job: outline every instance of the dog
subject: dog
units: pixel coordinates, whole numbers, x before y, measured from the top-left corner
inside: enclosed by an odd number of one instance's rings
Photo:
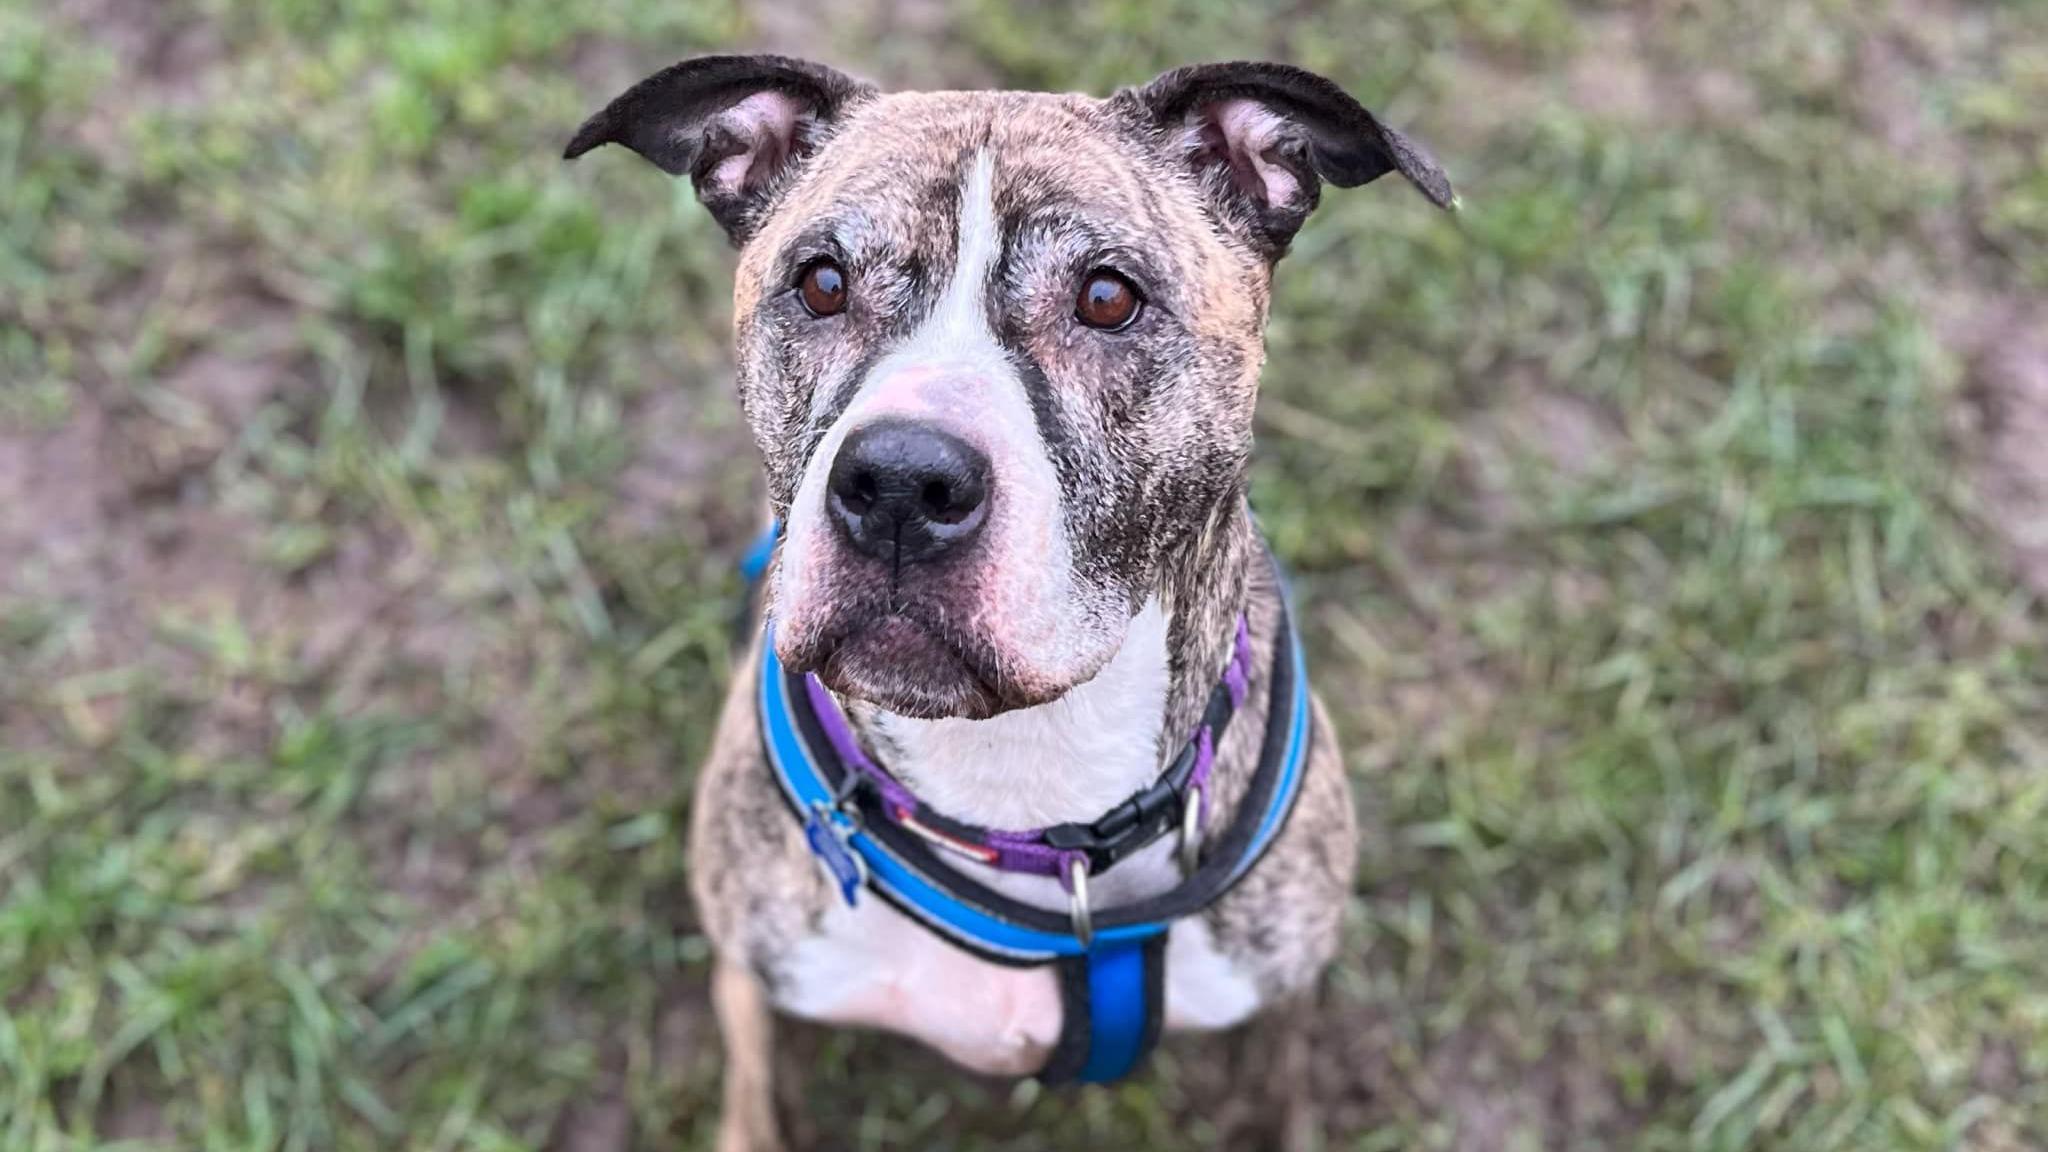
[[[772,1013],[907,1034],[977,1073],[1102,1081],[1129,1072],[1161,1031],[1228,1029],[1262,1013],[1288,1023],[1268,1069],[1292,1140],[1308,1139],[1299,1013],[1336,949],[1357,853],[1353,806],[1332,729],[1305,684],[1284,590],[1247,506],[1247,476],[1272,274],[1323,191],[1398,173],[1439,207],[1456,205],[1448,178],[1426,152],[1322,76],[1272,62],[1191,65],[1107,97],[1008,91],[888,93],[817,63],[776,56],[717,56],[683,61],[634,85],[580,127],[565,157],[618,143],[692,185],[738,250],[733,319],[739,402],[762,458],[779,539],[765,583],[765,620],[737,674],[693,796],[692,891],[714,951],[713,1000],[727,1054],[718,1145],[723,1152],[782,1149],[771,1074]]]

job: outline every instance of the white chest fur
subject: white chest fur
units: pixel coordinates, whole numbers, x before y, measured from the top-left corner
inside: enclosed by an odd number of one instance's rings
[[[1158,735],[1168,684],[1165,615],[1155,597],[1133,618],[1120,649],[1095,677],[1053,702],[980,721],[953,719],[930,721],[887,715],[878,718],[879,732],[894,752],[890,767],[933,810],[986,827],[1018,829],[1094,818],[1152,782],[1159,770]]]
[[[1054,703],[979,722],[882,718],[882,732],[901,754],[894,767],[936,811],[989,828],[1023,828],[1093,818],[1151,782],[1159,770],[1158,725],[1167,688],[1166,621],[1156,600],[1138,613],[1117,656],[1093,679]],[[967,1067],[989,1074],[1025,1075],[1039,1069],[1059,1035],[1062,1007],[1051,968],[1012,968],[983,961],[951,945],[872,895],[864,894],[853,908],[834,906],[817,935],[798,943],[779,972],[777,1003],[787,1012],[829,1023],[882,1028],[921,1039]],[[1236,1024],[1258,1007],[1257,987],[1216,950],[1203,922],[1177,922],[1169,937],[1165,995],[1168,1029],[1214,1029]],[[1097,906],[1128,902],[1166,890],[1178,880],[1171,840],[1163,840],[1122,862],[1091,885]],[[1055,910],[1068,907],[1065,892],[1054,879],[1000,873],[963,861],[960,867],[1016,899]]]

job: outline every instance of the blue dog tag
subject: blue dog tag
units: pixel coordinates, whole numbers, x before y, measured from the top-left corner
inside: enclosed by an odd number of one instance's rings
[[[855,906],[857,894],[865,879],[865,863],[849,842],[856,826],[847,816],[821,803],[814,803],[805,824],[805,837],[811,852],[817,857],[829,880],[837,886],[847,906]]]

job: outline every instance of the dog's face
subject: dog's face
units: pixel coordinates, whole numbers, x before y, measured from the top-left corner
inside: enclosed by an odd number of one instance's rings
[[[1215,65],[1180,70],[1110,98],[1011,92],[880,93],[820,66],[769,56],[690,60],[644,81],[583,126],[568,154],[617,141],[694,182],[701,198],[741,247],[734,322],[741,403],[766,463],[770,498],[786,529],[772,599],[779,657],[841,691],[905,715],[982,717],[1051,700],[1093,676],[1119,648],[1132,617],[1158,589],[1162,557],[1194,541],[1241,496],[1248,459],[1270,271],[1328,180],[1348,187],[1399,170],[1441,205],[1451,203],[1449,185],[1427,156],[1322,78],[1275,65]]]

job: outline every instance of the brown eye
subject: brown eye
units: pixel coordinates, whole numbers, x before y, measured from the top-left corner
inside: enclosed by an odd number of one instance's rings
[[[1142,301],[1135,287],[1122,275],[1106,269],[1098,269],[1088,274],[1082,285],[1075,307],[1076,318],[1091,328],[1115,331],[1127,326],[1138,316]]]
[[[842,272],[837,265],[828,260],[819,260],[808,266],[801,275],[798,286],[800,298],[805,307],[813,316],[824,317],[838,314],[846,308],[847,294]]]

